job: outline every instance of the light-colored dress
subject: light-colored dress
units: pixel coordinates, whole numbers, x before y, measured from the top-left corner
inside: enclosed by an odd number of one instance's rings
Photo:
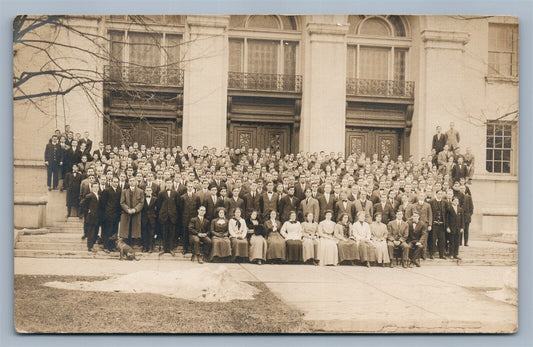
[[[350,238],[350,226],[339,223],[335,227],[335,232],[334,236],[338,240],[337,244],[339,256],[339,263],[342,263],[344,261],[351,261],[359,259],[359,253],[356,241]]]
[[[390,263],[390,259],[387,246],[387,237],[388,233],[387,226],[383,223],[374,221],[370,226],[371,232],[371,240],[375,248],[375,252],[376,258],[377,263]]]
[[[363,262],[374,262],[376,259],[374,246],[371,241],[371,233],[369,224],[366,222],[362,222],[356,221],[352,226],[352,232],[354,237],[357,242],[359,252],[360,260]]]
[[[225,219],[217,218],[212,221],[211,226],[211,235],[212,245],[210,259],[211,260],[215,257],[223,258],[231,256],[231,244],[229,239],[228,226],[228,221]]]
[[[248,257],[248,242],[246,238],[248,231],[245,220],[242,217],[238,220],[232,217],[229,222],[228,229],[230,236],[231,245],[232,249],[232,256],[234,260],[237,257]]]
[[[292,222],[287,220],[283,225],[280,232],[286,241],[286,254],[288,262],[302,262],[303,251],[302,242],[302,228],[300,222],[296,221]]]
[[[338,265],[338,258],[337,241],[334,237],[334,232],[336,223],[330,220],[323,220],[318,224],[319,242],[318,253],[319,265]]]
[[[281,235],[279,231],[281,228],[281,223],[277,220],[273,221],[268,219],[265,223],[265,227],[267,234],[267,260],[273,259],[286,260],[286,248],[285,239]]]
[[[317,259],[318,251],[318,223],[314,222],[310,223],[308,222],[304,222],[300,225],[302,225],[302,231],[303,237],[302,241],[303,253],[303,261],[305,262],[311,259]]]

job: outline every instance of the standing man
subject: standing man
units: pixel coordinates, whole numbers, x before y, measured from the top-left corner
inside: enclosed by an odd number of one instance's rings
[[[310,186],[305,189],[305,195],[304,199],[300,202],[300,221],[304,222],[308,213],[313,213],[313,221],[318,224],[319,218],[320,210],[318,201],[312,197],[312,190]]]
[[[109,239],[112,236],[118,233],[118,228],[120,219],[121,211],[120,198],[121,200],[121,191],[118,187],[118,177],[113,177],[110,185],[102,194],[102,201],[104,212],[103,219],[102,238],[102,242],[105,252],[113,251],[113,246]]]
[[[170,253],[173,257],[175,254],[173,250],[174,246],[176,225],[178,222],[178,208],[177,203],[178,197],[177,192],[173,190],[173,183],[169,177],[165,182],[165,189],[161,190],[157,199],[159,215],[158,220],[161,227],[163,250],[161,253]]]
[[[280,214],[280,218],[281,224],[289,220],[289,216],[291,211],[298,211],[299,200],[294,195],[295,190],[294,186],[289,186],[287,192],[288,194],[283,197],[280,202],[279,210]]]
[[[82,179],[82,175],[78,171],[78,166],[73,164],[72,172],[67,173],[64,179],[67,190],[66,195],[67,212],[67,217],[71,217],[72,213],[72,210],[74,210],[74,217],[80,216],[79,206],[80,204],[80,188]]]
[[[470,183],[475,171],[475,158],[471,151],[470,147],[466,147],[466,152],[464,155],[464,162],[467,167],[467,178],[469,183]]]
[[[449,129],[446,133],[446,143],[451,151],[454,151],[457,146],[458,148],[460,140],[460,136],[459,132],[455,129],[454,128],[454,122],[450,122],[450,127]]]
[[[452,181],[454,182],[458,182],[462,178],[466,179],[468,174],[468,170],[466,165],[463,163],[463,159],[464,160],[462,156],[458,156],[457,159],[457,163],[453,166],[451,176],[452,174]]]
[[[190,181],[186,184],[187,192],[181,196],[179,205],[179,209],[181,212],[181,237],[183,241],[183,254],[189,253],[189,237],[188,226],[191,218],[193,218],[196,214],[198,209],[201,204],[200,199],[194,192],[194,183]]]
[[[260,197],[257,191],[257,184],[254,180],[250,185],[250,192],[249,192],[244,196],[245,214],[244,218],[249,218],[251,214],[254,210],[259,212],[260,208]]]
[[[441,126],[437,126],[436,129],[437,133],[433,136],[432,145],[432,149],[434,149],[437,154],[441,152],[443,150],[444,146],[446,143],[446,135],[442,133],[442,129]]]
[[[462,241],[460,245],[468,246],[469,227],[474,210],[472,198],[469,194],[466,194],[466,186],[461,184],[460,189],[461,194],[462,192],[463,202],[462,207],[464,215],[464,231],[463,235],[464,243]]]
[[[206,209],[202,204],[198,209],[198,215],[190,220],[188,228],[189,236],[189,241],[192,245],[193,248],[191,260],[196,256],[198,263],[202,264],[203,262],[202,258],[209,254],[211,246],[211,240],[208,236],[210,223],[205,217]],[[204,255],[200,251],[200,241],[204,244]]]
[[[278,211],[278,198],[277,193],[273,192],[274,187],[274,183],[271,181],[269,181],[266,186],[267,190],[263,194],[260,199],[260,205],[261,213],[263,217],[263,220],[267,220],[269,217],[270,211]]]
[[[233,217],[234,212],[236,208],[240,208],[243,212],[245,208],[244,204],[244,200],[239,197],[239,194],[240,188],[236,186],[234,186],[232,192],[232,197],[225,200],[225,207],[227,211],[228,217],[229,218]]]
[[[446,203],[443,199],[444,191],[438,190],[435,198],[431,200],[430,204],[432,212],[432,225],[431,229],[428,228],[428,232],[430,235],[429,256],[432,260],[438,244],[438,251],[440,259],[445,259],[445,250],[446,240],[445,236],[446,208]]]
[[[224,202],[223,198],[218,196],[217,187],[216,185],[212,185],[210,188],[210,197],[204,202],[203,206],[207,207],[206,208],[206,213],[205,215],[206,219],[211,220],[216,217],[215,216],[215,212],[218,207],[224,207]]]
[[[122,191],[120,204],[122,209],[122,213],[120,221],[119,232],[119,237],[123,239],[141,239],[141,211],[143,207],[144,199],[144,192],[137,187],[137,179],[134,177],[130,177],[128,182],[129,184],[129,188]]]
[[[367,199],[367,191],[364,189],[362,189],[359,194],[359,199],[355,200],[354,203],[355,210],[355,214],[356,216],[359,212],[364,211],[365,213],[365,222],[369,224],[369,225],[372,224],[373,212],[373,206],[372,201],[368,200]]]
[[[464,214],[462,209],[459,205],[459,199],[456,195],[455,197],[453,197],[446,213],[447,217],[447,226],[446,230],[450,237],[450,254],[454,260],[455,259],[459,260],[462,259],[458,256],[460,240],[461,240],[461,235],[464,231]]]
[[[141,215],[141,229],[143,248],[143,252],[147,252],[152,253],[153,249],[153,243],[155,230],[156,226],[157,212],[157,198],[153,194],[151,185],[145,188],[145,198]]]
[[[332,187],[330,183],[326,183],[324,186],[324,194],[318,196],[317,201],[318,199],[319,205],[319,221],[321,221],[325,219],[325,212],[329,210],[334,212],[336,202],[333,195],[331,193]],[[332,216],[332,220],[335,220],[335,216]]]
[[[51,142],[46,145],[44,157],[46,168],[47,166],[47,182],[48,190],[56,189],[59,181],[59,174],[60,168],[63,164],[63,152],[59,144],[57,135],[53,135]]]
[[[96,241],[96,237],[98,232],[98,228],[101,219],[100,198],[98,194],[98,183],[93,183],[91,187],[91,193],[87,194],[81,202],[81,204],[86,212],[84,223],[84,229],[86,230],[87,240],[87,245],[88,251],[96,253],[96,250],[94,249],[94,245]]]

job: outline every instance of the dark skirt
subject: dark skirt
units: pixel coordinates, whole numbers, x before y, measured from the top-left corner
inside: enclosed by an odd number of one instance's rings
[[[268,247],[267,248],[267,260],[274,259],[279,259],[284,261],[286,257],[286,250],[285,239],[281,236],[279,232],[273,231],[269,233],[267,240]]]
[[[339,257],[339,262],[357,260],[359,259],[359,254],[357,245],[356,241],[350,239],[350,240],[343,241],[339,241],[337,244]]]
[[[300,240],[288,240],[286,241],[286,245],[287,261],[290,262],[303,262],[303,250],[302,241]]]
[[[234,260],[237,257],[248,257],[248,240],[244,239],[231,238],[231,239],[232,256]]]
[[[230,256],[231,256],[231,244],[229,238],[226,237],[222,238],[217,237],[213,237],[212,240],[212,247],[211,251],[210,260],[211,260],[215,257],[224,258]]]

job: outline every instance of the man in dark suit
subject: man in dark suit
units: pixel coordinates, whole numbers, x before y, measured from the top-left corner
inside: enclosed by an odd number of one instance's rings
[[[208,236],[210,223],[205,217],[206,209],[203,205],[198,208],[198,215],[190,220],[188,228],[189,236],[189,241],[192,245],[193,248],[191,260],[196,256],[198,263],[202,264],[203,262],[202,258],[207,256],[209,254],[211,246],[211,240]],[[200,251],[200,242],[204,243],[204,252],[203,255]]]
[[[120,203],[121,191],[118,187],[118,178],[114,177],[111,182],[111,184],[102,194],[102,203],[104,212],[103,216],[102,239],[102,243],[104,248],[104,252],[108,253],[114,248],[109,240],[111,236],[118,233],[118,227],[120,219],[121,209]]]
[[[145,197],[142,211],[141,212],[141,237],[143,245],[143,252],[147,252],[152,253],[153,249],[154,232],[155,232],[157,216],[157,197],[153,194],[152,187],[148,186],[145,189]]]
[[[268,220],[270,211],[278,211],[278,194],[273,191],[274,185],[273,181],[269,181],[266,186],[267,190],[261,195],[260,200],[260,212],[263,217],[263,220]]]
[[[289,220],[290,212],[293,211],[297,213],[299,204],[299,200],[294,194],[295,190],[294,186],[289,186],[287,192],[288,194],[283,197],[280,201],[279,211],[280,213],[280,221],[283,223]]]
[[[181,218],[181,236],[183,243],[183,254],[189,253],[189,239],[188,226],[191,218],[193,218],[196,214],[198,209],[201,204],[200,199],[194,192],[194,182],[187,182],[187,192],[180,197],[179,207]]]
[[[409,234],[409,227],[407,222],[403,221],[403,213],[400,209],[396,214],[396,219],[388,223],[387,228],[388,229],[387,242],[388,249],[391,260],[390,267],[393,267],[394,249],[398,247],[402,248],[402,265],[405,269],[407,266],[407,262],[409,254],[409,246],[407,241]]]
[[[227,212],[228,218],[229,218],[233,217],[235,209],[240,208],[242,212],[245,208],[243,199],[239,198],[239,191],[240,189],[236,186],[234,186],[233,189],[232,193],[232,197],[225,200],[225,207]]]
[[[324,193],[318,196],[317,201],[318,199],[319,205],[319,221],[321,221],[325,219],[325,212],[329,210],[334,211],[335,209],[336,201],[334,198],[333,194],[331,192],[332,188],[331,184],[327,183],[324,186]],[[335,220],[335,216],[333,215],[331,220]]]
[[[474,206],[473,204],[472,197],[468,194],[466,194],[466,188],[465,184],[460,186],[460,191],[463,197],[463,202],[462,207],[464,215],[464,234],[463,232],[464,244],[462,241],[461,245],[468,246],[469,227],[474,210]]]
[[[436,128],[437,133],[433,136],[432,145],[432,149],[435,149],[436,153],[440,153],[443,149],[445,144],[446,144],[446,136],[443,132],[442,134],[442,129],[439,125]]]
[[[460,181],[461,178],[466,179],[468,172],[467,166],[464,164],[463,160],[464,160],[462,156],[461,156],[457,158],[457,163],[453,166],[451,174],[452,175],[452,179],[455,183],[456,182]]]
[[[206,213],[205,215],[206,219],[211,220],[215,218],[215,212],[218,207],[224,207],[224,199],[216,195],[218,194],[216,185],[212,185],[210,188],[210,194],[209,198],[206,199],[202,205],[206,208]]]
[[[390,202],[387,198],[387,194],[385,192],[381,192],[380,197],[380,201],[373,206],[373,210],[374,216],[377,212],[381,213],[382,217],[382,223],[386,224],[387,225],[389,221],[393,220],[395,218],[395,214],[394,209]]]
[[[347,194],[344,190],[339,193],[339,201],[336,202],[335,207],[334,213],[338,222],[338,220],[344,213],[348,214],[350,223],[353,223],[355,214],[355,207],[352,202],[347,199]]]
[[[427,235],[427,224],[422,221],[420,221],[420,217],[417,211],[415,210],[412,215],[411,221],[409,223],[409,233],[407,243],[410,249],[410,256],[411,262],[415,264],[418,267],[420,267],[420,258],[424,249],[424,245],[426,241]]]
[[[306,177],[302,175],[299,177],[299,181],[295,186],[295,191],[294,196],[296,196],[300,201],[304,199],[305,197],[305,191],[308,186],[306,183],[305,178]]]
[[[157,202],[158,220],[161,226],[162,233],[163,251],[160,253],[169,253],[174,256],[173,247],[174,249],[174,240],[175,226],[178,221],[178,208],[177,203],[178,197],[176,192],[172,188],[173,184],[170,178],[165,181],[165,189],[161,190],[157,198]]]
[[[93,183],[91,187],[91,193],[88,194],[82,199],[81,204],[86,212],[84,222],[84,229],[86,230],[87,240],[87,245],[88,251],[92,252],[96,252],[94,246],[101,218],[100,198],[98,195],[98,183]]]
[[[431,236],[430,238],[429,251],[429,255],[430,259],[433,259],[433,255],[436,251],[437,245],[438,242],[438,251],[440,259],[445,259],[445,248],[446,240],[445,236],[446,210],[446,203],[443,199],[444,193],[441,189],[436,194],[436,198],[431,200],[430,204],[432,212],[432,227],[428,228],[428,232]]]
[[[446,214],[447,220],[446,227],[446,231],[450,236],[450,244],[449,248],[450,254],[454,259],[460,260],[460,257],[458,256],[460,240],[461,240],[461,235],[464,231],[464,214],[462,209],[459,205],[459,197],[453,197],[451,204],[448,205]]]
[[[253,181],[250,185],[250,192],[245,195],[243,201],[244,199],[245,210],[245,214],[244,218],[249,218],[251,214],[254,210],[258,212],[259,215],[260,205],[260,197],[257,191],[257,183]]]
[[[51,142],[46,145],[44,157],[45,163],[47,170],[47,182],[48,190],[56,189],[59,181],[59,173],[60,169],[63,164],[63,151],[60,146],[56,135],[53,135]],[[72,169],[72,166],[69,168]]]

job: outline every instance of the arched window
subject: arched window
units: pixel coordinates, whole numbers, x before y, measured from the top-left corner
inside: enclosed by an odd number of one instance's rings
[[[247,28],[273,29],[281,29],[280,24],[276,16],[270,15],[254,15],[249,17],[247,24]]]
[[[361,35],[378,36],[392,36],[390,30],[389,24],[383,19],[377,17],[373,17],[364,21],[361,25],[359,32]]]

